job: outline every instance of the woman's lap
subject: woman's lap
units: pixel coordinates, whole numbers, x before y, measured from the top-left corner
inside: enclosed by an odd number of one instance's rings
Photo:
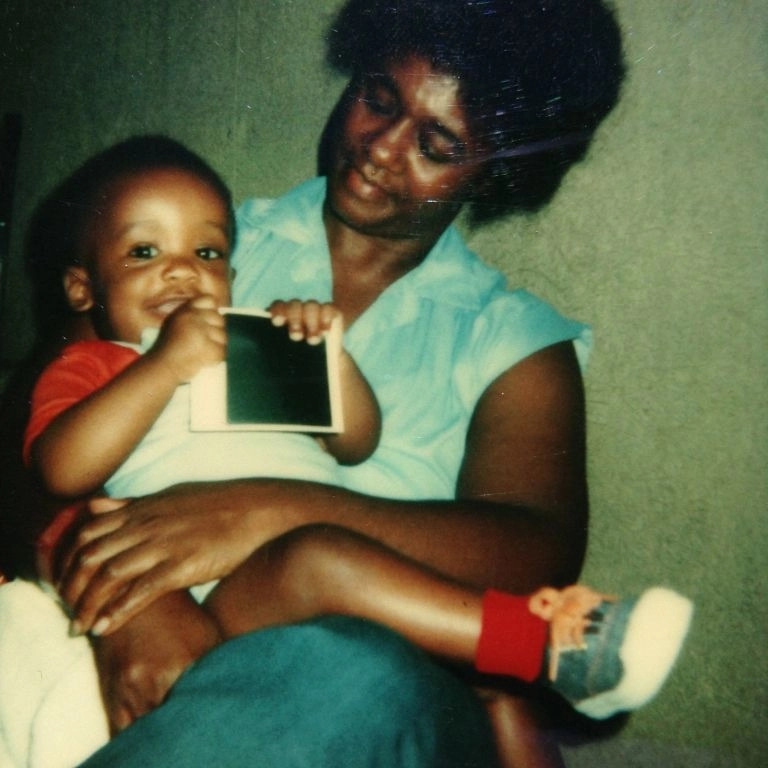
[[[330,617],[298,625],[268,629],[239,637],[219,647],[188,670],[177,683],[165,704],[111,741],[84,764],[84,768],[157,765],[192,766],[208,765],[323,768],[375,766],[405,768],[492,766],[494,762],[493,738],[485,710],[471,690],[398,636],[374,624],[351,618]]]

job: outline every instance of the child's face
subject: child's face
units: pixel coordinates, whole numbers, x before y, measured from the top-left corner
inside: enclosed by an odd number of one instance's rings
[[[178,169],[161,169],[136,174],[117,183],[108,193],[108,207],[89,231],[88,241],[91,266],[90,270],[74,267],[68,272],[67,290],[73,307],[81,311],[97,309],[97,330],[102,337],[138,343],[143,329],[161,326],[165,318],[183,303],[202,295],[211,295],[220,307],[230,303],[229,230],[229,213],[226,205],[213,188],[193,174]],[[72,290],[81,292],[79,303],[73,299]]]

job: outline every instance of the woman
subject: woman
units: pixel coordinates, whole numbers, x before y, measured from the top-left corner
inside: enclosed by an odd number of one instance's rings
[[[476,262],[450,224],[465,203],[476,223],[510,211],[534,211],[550,199],[568,167],[583,156],[593,131],[615,102],[622,74],[618,29],[600,2],[406,2],[353,0],[343,8],[332,29],[328,58],[352,78],[329,124],[320,156],[326,174],[273,203],[249,202],[241,209],[237,303],[262,304],[303,279],[308,298],[333,299],[345,318],[347,345],[378,394],[385,424],[380,446],[373,459],[346,473],[345,488],[264,480],[182,487],[94,515],[64,559],[62,594],[76,609],[84,628],[107,615],[119,630],[97,641],[108,708],[117,729],[157,704],[181,671],[208,648],[194,640],[195,614],[176,590],[228,574],[262,543],[305,525],[332,524],[352,529],[454,578],[474,585],[526,592],[541,584],[574,582],[583,558],[587,524],[583,397],[577,354],[587,345],[587,331],[527,294],[505,292],[502,277]],[[291,764],[287,757],[299,742],[313,764],[344,765],[362,748],[395,765],[489,764],[492,747],[476,701],[460,686],[384,632],[347,619],[272,630],[225,644],[186,674],[167,702],[94,756],[92,765],[143,764],[178,747],[180,764],[204,758],[202,722],[234,734],[218,763],[231,765],[258,749],[264,764]],[[221,670],[247,663],[245,690],[274,683],[278,664],[282,721],[274,698],[254,704],[244,691],[233,710],[206,708],[206,698],[221,681]],[[418,725],[419,735],[391,729],[395,702],[407,700],[430,714]],[[557,764],[545,744],[520,752],[528,764]],[[364,665],[340,683],[337,671],[355,660]],[[409,683],[384,699],[384,678]],[[265,755],[266,737],[254,729],[268,721],[273,759]],[[152,684],[126,682],[139,667]],[[531,723],[525,709],[504,723]],[[253,743],[242,734],[246,710]],[[312,659],[312,678],[299,660]],[[328,708],[348,702],[343,715]],[[519,708],[500,698],[495,707]]]

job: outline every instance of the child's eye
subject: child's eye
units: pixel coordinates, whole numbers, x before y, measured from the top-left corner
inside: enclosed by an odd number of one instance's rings
[[[226,258],[226,253],[218,249],[210,247],[196,248],[196,255],[201,259],[205,261],[219,260]]]
[[[159,250],[155,246],[149,245],[139,245],[132,248],[129,252],[129,256],[136,259],[145,260],[154,258],[159,254]]]

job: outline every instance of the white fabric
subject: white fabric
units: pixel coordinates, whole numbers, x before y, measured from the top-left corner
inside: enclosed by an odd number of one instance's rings
[[[0,587],[0,768],[70,768],[83,760],[108,740],[108,726],[100,695],[97,675],[89,642],[85,637],[69,637],[69,622],[59,603],[35,584],[17,580]]]

